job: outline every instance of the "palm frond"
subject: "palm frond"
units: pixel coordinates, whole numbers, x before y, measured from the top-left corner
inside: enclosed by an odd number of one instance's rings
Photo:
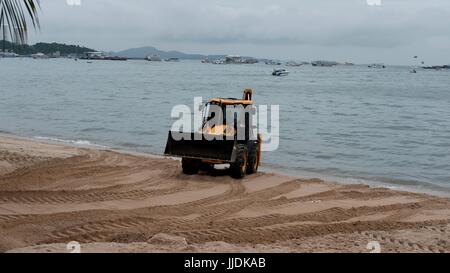
[[[39,0],[0,0],[0,26],[2,31],[0,34],[4,41],[8,33],[12,43],[19,44],[26,44],[28,37],[28,20],[30,21],[35,29],[39,28],[38,10],[40,6]]]

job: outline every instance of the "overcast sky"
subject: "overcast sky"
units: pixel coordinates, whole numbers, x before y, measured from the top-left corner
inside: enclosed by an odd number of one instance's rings
[[[450,64],[450,0],[382,0],[382,6],[372,6],[367,3],[381,0],[165,0],[43,0],[41,4],[41,31],[30,36],[30,42],[60,42],[83,45],[105,51],[117,51],[133,47],[154,46],[164,50],[178,50],[190,53],[214,54],[218,53],[247,55],[258,57],[303,60],[323,59],[363,63],[384,62],[390,64],[409,64],[414,62],[413,56],[418,55],[428,64]],[[71,5],[67,3],[81,1],[81,5]]]

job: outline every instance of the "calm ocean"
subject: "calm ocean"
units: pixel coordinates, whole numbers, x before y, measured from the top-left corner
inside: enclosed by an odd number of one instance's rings
[[[272,67],[263,64],[249,65],[217,65],[203,64],[198,61],[182,61],[178,63],[153,63],[142,61],[113,62],[101,61],[92,63],[63,59],[38,60],[28,59],[0,59],[0,131],[31,137],[64,141],[81,144],[96,144],[116,148],[162,154],[169,129],[172,123],[170,116],[172,106],[179,104],[193,105],[193,96],[214,97],[240,97],[245,86],[255,89],[254,99],[259,104],[280,104],[281,128],[280,149],[264,155],[264,169],[342,181],[371,183],[385,186],[414,188],[450,194],[450,71],[420,71],[416,74],[409,73],[409,67],[389,67],[385,69],[370,69],[365,66],[342,66],[330,68],[319,68],[308,66],[287,68],[292,72],[287,78],[271,77]]]

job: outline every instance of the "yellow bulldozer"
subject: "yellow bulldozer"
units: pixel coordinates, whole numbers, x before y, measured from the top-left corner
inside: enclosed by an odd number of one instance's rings
[[[170,131],[164,155],[172,157],[181,157],[183,173],[189,175],[197,174],[201,170],[208,170],[213,169],[215,165],[229,164],[230,175],[237,179],[242,179],[248,174],[253,174],[257,172],[261,161],[261,136],[255,132],[256,127],[252,124],[255,113],[254,104],[252,100],[253,92],[251,89],[245,89],[244,94],[242,99],[230,98],[216,98],[210,99],[204,108],[202,119],[202,128],[197,132],[191,132],[187,133]],[[232,108],[233,113],[230,112]]]

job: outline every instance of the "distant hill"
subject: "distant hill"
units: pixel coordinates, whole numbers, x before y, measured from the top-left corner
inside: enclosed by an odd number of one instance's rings
[[[62,56],[65,56],[71,54],[81,54],[87,52],[94,51],[96,50],[76,45],[71,45],[55,43],[37,43],[34,45],[16,45],[6,41],[5,46],[6,50],[12,51],[20,55],[28,55],[35,54],[40,52],[48,55],[57,51],[59,51]],[[3,47],[3,41],[0,41],[0,52]]]
[[[50,55],[55,52],[59,51],[62,56],[66,56],[70,54],[75,54],[80,55],[87,52],[92,52],[97,50],[77,45],[71,45],[56,43],[37,43],[33,45],[16,45],[6,41],[5,44],[6,51],[12,51],[20,55],[30,55],[38,53],[43,53],[47,55]],[[217,54],[217,55],[190,54],[177,51],[164,51],[150,46],[148,47],[133,48],[117,52],[107,52],[108,55],[128,58],[133,59],[143,59],[147,56],[152,55],[157,55],[164,59],[173,58],[198,60],[207,58],[212,59],[224,59],[226,55]],[[2,51],[3,41],[0,41],[0,51]]]
[[[114,52],[113,55],[122,57],[131,58],[144,58],[149,55],[158,55],[164,59],[170,58],[189,59],[203,59],[209,56],[206,55],[198,54],[189,54],[177,51],[165,51],[158,49],[154,47],[142,47],[138,48],[133,48],[118,52]],[[214,57],[220,58],[225,56],[223,55],[215,55]]]

